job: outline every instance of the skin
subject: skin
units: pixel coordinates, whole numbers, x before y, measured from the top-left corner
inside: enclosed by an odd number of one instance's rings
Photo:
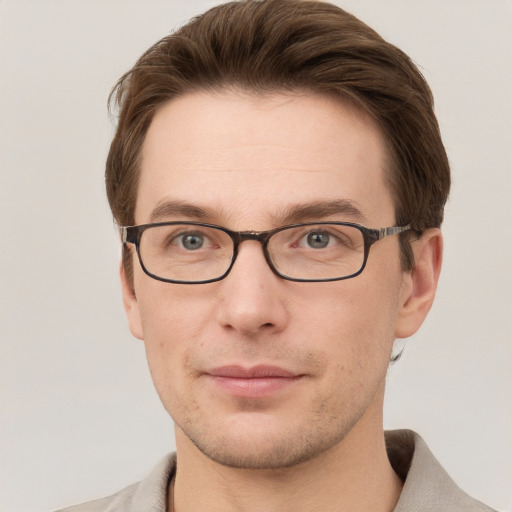
[[[197,286],[162,283],[144,275],[135,256],[133,288],[121,269],[124,302],[132,334],[144,341],[150,370],[161,400],[175,422],[178,468],[173,491],[176,511],[247,510],[393,510],[402,485],[389,464],[385,450],[382,423],[384,387],[393,339],[412,335],[423,322],[433,300],[440,269],[442,244],[440,230],[432,229],[413,245],[417,266],[411,274],[401,271],[397,236],[388,237],[372,247],[365,272],[353,279],[326,283],[301,283],[282,280],[269,269],[258,241],[243,242],[231,273],[222,281]],[[169,102],[156,113],[145,139],[136,209],[136,224],[160,220],[197,220],[190,210],[180,212],[174,202],[184,202],[207,210],[199,220],[238,230],[267,230],[292,222],[285,215],[293,206],[343,200],[357,208],[297,219],[302,222],[324,220],[357,222],[373,229],[395,225],[393,200],[385,182],[386,156],[380,131],[366,115],[332,97],[286,93],[260,96],[226,91],[215,95],[197,91]],[[246,368],[272,364],[294,375],[280,389],[262,396],[238,394],[217,384],[210,369],[228,365]],[[161,207],[172,201],[173,208]]]

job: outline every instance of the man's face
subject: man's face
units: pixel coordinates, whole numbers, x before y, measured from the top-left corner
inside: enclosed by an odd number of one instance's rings
[[[144,341],[152,377],[162,401],[176,423],[177,445],[193,445],[213,460],[237,467],[282,467],[308,459],[324,451],[336,448],[349,432],[362,436],[380,430],[384,383],[394,336],[400,331],[401,310],[410,292],[410,274],[401,273],[398,237],[391,236],[373,246],[365,271],[359,276],[350,280],[320,283],[291,282],[278,278],[266,264],[260,243],[253,241],[242,242],[235,266],[224,280],[208,284],[191,285],[163,283],[146,276],[134,259],[134,296],[124,278],[125,303],[132,332]],[[235,230],[267,230],[289,223],[315,221],[351,221],[375,228],[395,225],[393,201],[384,180],[386,159],[380,132],[367,116],[328,96],[289,94],[260,97],[230,93],[211,94],[198,92],[172,100],[158,111],[145,138],[136,210],[136,223],[185,220],[214,223]],[[340,210],[324,207],[331,202],[339,202]]]

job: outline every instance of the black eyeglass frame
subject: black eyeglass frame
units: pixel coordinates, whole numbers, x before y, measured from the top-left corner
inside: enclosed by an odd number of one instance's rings
[[[286,280],[297,282],[323,282],[338,281],[352,278],[361,274],[366,266],[371,246],[378,241],[390,236],[408,231],[412,229],[410,225],[402,226],[395,226],[376,229],[369,228],[355,223],[345,222],[313,222],[292,224],[265,231],[234,231],[224,227],[213,224],[185,221],[171,221],[130,226],[119,226],[122,244],[130,244],[135,245],[140,265],[144,272],[150,277],[156,280],[176,284],[205,284],[220,281],[228,275],[235,263],[238,253],[238,249],[241,243],[248,240],[253,240],[261,243],[265,259],[271,270],[279,277]],[[195,281],[187,281],[164,278],[151,273],[145,266],[140,253],[140,241],[144,231],[153,227],[169,225],[185,225],[205,227],[220,230],[227,234],[233,242],[233,253],[231,263],[227,269],[221,276],[207,280]],[[362,233],[364,241],[364,248],[363,263],[358,271],[347,276],[332,278],[315,279],[295,278],[283,274],[275,267],[268,249],[269,240],[275,234],[288,229],[307,226],[321,226],[324,225],[336,225],[352,227],[357,229]]]

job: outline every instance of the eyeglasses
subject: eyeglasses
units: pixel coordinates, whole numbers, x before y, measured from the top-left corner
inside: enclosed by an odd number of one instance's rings
[[[359,275],[365,267],[371,246],[379,240],[411,229],[409,225],[372,229],[351,223],[339,222],[323,222],[296,224],[265,231],[233,231],[217,225],[191,222],[164,222],[120,228],[123,244],[134,244],[143,270],[148,276],[164,282],[187,284],[201,284],[219,281],[226,277],[234,265],[241,242],[251,240],[261,242],[266,261],[274,273],[286,280],[304,282],[317,282],[343,280]]]

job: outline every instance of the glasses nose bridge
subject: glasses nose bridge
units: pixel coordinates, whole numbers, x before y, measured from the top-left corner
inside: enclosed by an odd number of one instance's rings
[[[271,231],[242,231],[240,232],[234,232],[232,237],[235,244],[236,250],[240,244],[245,241],[258,241],[262,246],[265,250],[265,246],[271,234]]]
[[[239,252],[239,247],[242,242],[249,241],[256,241],[260,243],[265,260],[273,272],[277,272],[276,271],[269,257],[267,246],[269,238],[273,235],[273,231],[241,231],[239,232],[231,232],[230,234],[234,244],[232,267],[235,263]]]
[[[269,261],[269,256],[267,250],[267,244],[269,239],[272,235],[273,231],[232,231],[230,234],[233,241],[233,263],[238,255],[238,251],[241,243],[243,242],[250,241],[259,242],[263,251],[263,254],[272,269],[272,265]]]

